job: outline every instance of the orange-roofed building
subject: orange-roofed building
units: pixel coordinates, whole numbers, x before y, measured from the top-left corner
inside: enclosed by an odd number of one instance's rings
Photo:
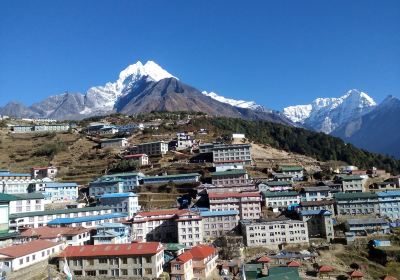
[[[215,193],[210,193],[208,194],[210,206],[210,211],[222,211],[235,210],[239,211],[240,219],[251,220],[260,218],[261,208],[261,202],[262,198],[260,192],[229,192],[223,193],[217,192]]]
[[[182,280],[201,279],[205,279],[210,276],[212,272],[216,267],[217,263],[216,263],[218,256],[216,249],[214,247],[206,245],[198,245],[178,256],[176,259],[171,262],[171,280]]]
[[[297,261],[291,261],[286,265],[289,267],[300,267],[301,265],[301,263]]]
[[[8,267],[13,271],[28,267],[39,262],[46,260],[52,255],[59,253],[62,248],[63,244],[55,242],[44,240],[36,240],[27,243],[18,245],[14,245],[0,249],[0,264],[4,265]]]
[[[59,254],[59,268],[62,272],[64,265],[64,260],[67,260],[69,268],[74,276],[89,276],[122,278],[127,277],[137,278],[141,279],[146,278],[153,279],[159,277],[163,271],[164,257],[164,248],[160,242],[144,242],[142,243],[136,243],[97,245],[71,246],[67,247],[64,251]]]

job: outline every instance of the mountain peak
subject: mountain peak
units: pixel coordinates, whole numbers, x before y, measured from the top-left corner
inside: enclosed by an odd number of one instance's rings
[[[144,64],[143,65],[141,61],[139,61],[135,63],[130,65],[120,72],[118,81],[123,82],[128,78],[133,76],[135,78],[139,78],[145,76],[156,82],[166,78],[170,78],[172,77],[177,79],[177,78],[165,70],[163,68],[153,61],[148,61]]]

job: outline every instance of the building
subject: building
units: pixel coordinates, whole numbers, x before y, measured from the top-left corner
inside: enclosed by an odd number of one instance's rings
[[[334,217],[335,215],[335,202],[332,198],[332,200],[328,200],[310,201],[301,201],[300,204],[300,209],[301,211],[320,210],[318,211],[324,210],[329,211]]]
[[[258,187],[259,191],[288,191],[293,189],[293,185],[292,182],[288,181],[264,181],[259,184],[258,183]]]
[[[229,192],[254,192],[258,191],[256,186],[254,184],[248,183],[250,184],[240,185],[235,185],[231,186],[227,185],[223,186],[222,185],[218,186],[216,186],[212,184],[201,184],[197,187],[196,188],[198,194],[202,194],[216,192],[222,193]]]
[[[120,223],[105,223],[96,227],[96,233],[93,237],[94,245],[103,244],[117,244],[130,243],[130,231],[128,226],[124,224]]]
[[[48,259],[49,257],[58,254],[64,244],[45,240],[36,240],[28,243],[18,245],[14,245],[0,249],[0,262],[1,266],[7,267],[12,271],[16,271],[20,269],[28,267],[32,265]]]
[[[192,147],[195,142],[192,136],[185,133],[177,133],[177,143],[176,150],[184,150],[192,148]]]
[[[66,259],[71,272],[75,277],[79,276],[83,277],[94,276],[103,278],[107,277],[112,278],[124,278],[155,279],[159,277],[163,271],[164,259],[164,248],[160,242],[145,242],[143,243],[113,244],[74,246],[67,247],[63,252],[59,254],[59,269],[63,272],[64,262]]]
[[[168,151],[168,143],[167,143],[163,141],[155,141],[157,142],[152,142],[137,144],[129,149],[132,154],[145,154],[151,156],[161,156],[167,153]]]
[[[215,269],[217,265],[218,254],[215,248],[207,245],[198,245],[188,250],[181,254],[175,259],[170,263],[171,268],[171,272],[170,274],[171,280],[182,280],[203,279],[207,279]]]
[[[233,230],[238,226],[239,222],[239,211],[235,210],[229,210],[225,211],[201,211],[200,214],[203,219],[203,232],[204,238],[209,239],[214,239],[224,234]]]
[[[383,182],[376,182],[369,186],[369,190],[372,192],[378,192],[385,191],[398,190],[400,187],[396,182],[392,181],[385,181]]]
[[[200,174],[196,173],[188,173],[186,174],[175,174],[159,176],[149,176],[143,177],[142,182],[143,180],[143,184],[166,184],[171,183],[178,184],[191,183],[195,183],[199,182],[200,176]]]
[[[242,220],[240,222],[245,245],[249,247],[261,246],[265,246],[276,249],[281,245],[309,245],[309,240],[308,233],[307,222],[296,220],[290,220],[286,218],[271,218],[273,219],[256,220],[258,221]]]
[[[262,198],[259,192],[245,192],[241,193],[233,192],[227,192],[225,193],[209,193],[208,195],[210,207],[210,211],[223,211],[234,210],[239,211],[240,215],[240,219],[259,219],[261,211],[261,202]]]
[[[301,201],[311,201],[328,200],[332,199],[331,189],[327,186],[316,186],[314,187],[308,187],[304,188],[300,191],[301,197]]]
[[[3,234],[8,234],[9,230],[9,205],[8,201],[0,201],[0,236]],[[0,238],[0,248],[2,243]]]
[[[16,194],[21,193],[26,193],[28,188],[29,184],[34,183],[35,183],[39,180],[32,179],[31,174],[29,173],[13,173],[7,170],[0,170],[0,193]]]
[[[379,214],[379,207],[378,198],[377,194],[373,193],[362,192],[346,193],[341,192],[334,194],[334,198],[336,201],[336,211],[337,215],[362,215]]]
[[[68,218],[57,218],[46,223],[51,226],[68,227],[80,227],[80,226],[88,228],[94,227],[100,224],[116,222],[125,221],[127,217],[127,214],[117,213],[110,213],[106,214],[93,216],[88,216]]]
[[[9,212],[10,216],[12,214],[24,213],[28,212],[43,211],[44,209],[44,197],[42,193],[29,193],[15,194],[11,195],[11,194],[0,193],[0,202],[8,204]]]
[[[203,243],[203,225],[202,216],[198,212],[190,211],[183,211],[185,212],[180,212],[176,214],[175,223],[176,221],[177,231],[178,243],[184,245],[189,248]]]
[[[300,217],[302,221],[307,222],[308,233],[310,238],[324,238],[329,241],[334,240],[334,230],[333,225],[332,212],[325,210],[305,210],[300,212]]]
[[[110,139],[103,139],[100,141],[100,145],[102,149],[105,148],[122,149],[127,147],[128,146],[128,142],[126,138],[112,138]]]
[[[9,216],[9,225],[11,230],[17,230],[22,227],[29,228],[36,228],[41,227],[46,225],[50,222],[58,218],[64,218],[93,217],[97,217],[100,215],[111,214],[112,210],[110,207],[105,207],[102,206],[98,207],[72,208],[57,210],[50,210],[30,212],[26,212],[11,214]],[[84,225],[89,226],[88,221]],[[96,224],[94,221],[92,225]]]
[[[40,184],[31,184],[28,188],[29,193],[39,192],[43,193],[45,200],[52,201],[52,202],[57,201],[75,201],[79,198],[78,191],[79,193],[79,188],[77,184],[73,182],[66,183],[50,182],[44,182]]]
[[[294,205],[298,205],[300,202],[300,196],[298,192],[294,191],[266,191],[262,193],[265,202],[265,206],[280,211],[286,210],[289,206]]]
[[[72,246],[85,245],[90,243],[91,238],[90,229],[85,228],[81,227],[53,227],[43,226],[45,227],[34,228],[30,228],[22,230],[18,239],[20,239],[20,242],[26,243],[28,241],[37,240],[37,239],[50,241],[64,244],[64,247],[68,246]]]
[[[278,173],[274,173],[272,174],[273,176],[273,180],[276,181],[289,182],[293,182],[293,176],[289,174]]]
[[[119,193],[124,193],[134,191],[136,187],[140,186],[140,180],[144,179],[144,174],[140,172],[129,172],[125,173],[120,173],[105,175],[97,179],[89,184],[89,195],[93,197],[100,196],[104,194]]]
[[[203,154],[206,153],[210,153],[214,152],[212,150],[214,146],[214,144],[212,143],[202,143],[204,144],[199,144],[199,153]]]
[[[389,218],[391,220],[399,220],[400,218],[400,193],[399,189],[394,191],[390,191],[378,192],[376,193],[378,197],[379,209],[380,216]]]
[[[304,174],[303,170],[304,170],[302,166],[280,166],[280,170],[282,174],[292,176],[293,180],[297,181],[302,180],[303,180]]]
[[[234,144],[230,145],[224,144],[214,144],[212,149],[214,166],[225,165],[238,164],[247,165],[251,165],[252,161],[251,154],[250,149],[251,151],[251,144]]]
[[[48,132],[64,132],[69,130],[75,125],[67,124],[43,124],[41,125],[15,125],[11,127],[11,131],[14,133],[29,133]]]
[[[249,183],[249,180],[247,172],[245,169],[235,169],[231,170],[216,172],[211,173],[212,183],[213,185],[218,186],[224,186],[241,185],[245,185]]]
[[[57,175],[58,170],[56,167],[52,166],[47,166],[49,167],[33,167],[31,170],[31,177],[34,179],[40,179],[47,178],[54,179]]]
[[[365,236],[369,234],[386,234],[390,233],[390,228],[389,224],[386,220],[382,219],[369,218],[365,219],[350,219],[346,220],[345,227],[346,225],[346,231],[355,235],[358,235]]]
[[[138,200],[138,195],[129,191],[128,193],[116,193],[104,194],[99,198],[100,202],[100,205],[104,206],[108,206],[112,208],[113,212],[122,213],[126,214],[128,218],[132,218],[140,209],[140,206]]]
[[[337,176],[335,181],[342,184],[343,193],[344,192],[363,192],[363,178],[357,175],[339,175],[341,176]]]
[[[126,155],[124,156],[124,160],[128,160],[136,162],[139,167],[149,165],[149,159],[148,155],[144,154],[133,154],[131,155]]]

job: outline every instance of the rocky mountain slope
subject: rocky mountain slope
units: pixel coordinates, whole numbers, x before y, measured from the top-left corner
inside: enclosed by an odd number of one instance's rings
[[[344,95],[338,98],[316,98],[311,104],[292,106],[284,108],[283,113],[284,115],[294,122],[302,125],[307,128],[318,131],[321,131],[325,133],[330,133],[340,126],[369,112],[376,106],[376,102],[369,96],[365,93],[354,89],[349,91]]]
[[[357,146],[368,150],[385,154],[390,154],[400,159],[400,134],[398,130],[400,122],[400,100],[394,97],[389,96],[380,104],[374,108],[371,112],[350,121],[332,132],[332,135],[337,136],[348,142],[352,143]]]
[[[195,88],[184,83],[151,60],[144,64],[138,62],[121,71],[117,80],[113,82],[109,82],[102,86],[91,87],[85,94],[75,93],[66,93],[55,95],[29,107],[19,103],[10,103],[0,109],[0,114],[22,117],[65,119],[79,119],[96,115],[104,115],[112,113],[134,114],[153,111],[199,111],[215,116],[224,116],[251,119],[260,119],[287,124],[293,123],[280,113],[269,110],[252,102],[238,101],[219,96],[214,93],[203,93]]]

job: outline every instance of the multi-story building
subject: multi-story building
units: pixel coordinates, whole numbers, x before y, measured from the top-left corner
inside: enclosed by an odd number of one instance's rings
[[[11,131],[14,133],[28,133],[47,132],[62,132],[70,130],[74,125],[68,124],[48,124],[46,125],[15,125],[11,127]]]
[[[165,155],[168,151],[168,143],[163,141],[157,141],[155,142],[151,142],[138,144],[130,148],[130,153],[137,154],[146,154],[150,156],[160,156]]]
[[[214,146],[214,144],[212,143],[202,143],[204,144],[199,144],[199,152],[204,154],[205,153],[210,153],[214,152],[212,150]]]
[[[63,271],[65,259],[67,261],[71,272],[76,277],[87,277],[94,276],[102,278],[108,277],[113,279],[120,278],[155,279],[162,275],[164,262],[164,248],[160,242],[145,242],[143,243],[111,244],[76,246],[68,246],[63,252],[59,254],[59,270]]]
[[[0,201],[0,234],[7,234],[9,231],[9,202],[7,201]],[[2,244],[1,240],[0,239],[0,248]]]
[[[307,222],[307,225],[309,237],[316,238],[324,238],[330,241],[334,239],[334,230],[333,225],[332,212],[325,210],[305,210],[300,212],[300,217],[302,221]]]
[[[273,173],[272,176],[273,174],[273,179],[274,181],[289,182],[293,182],[293,175],[281,173]]]
[[[38,182],[41,180],[32,179],[31,174],[29,173],[13,173],[7,170],[0,170],[0,193],[16,194],[23,193],[27,193],[29,184]]]
[[[336,211],[337,215],[362,215],[379,214],[379,206],[378,197],[376,193],[361,192],[347,193],[342,192],[334,194],[334,198],[336,201]]]
[[[225,165],[230,165],[234,163],[237,164],[247,165],[251,165],[252,161],[251,154],[251,144],[234,144],[230,145],[224,144],[214,144],[212,149],[214,166]]]
[[[378,192],[376,193],[378,197],[379,209],[380,216],[390,218],[388,219],[395,220],[399,220],[400,218],[400,190],[395,190],[397,191],[390,191]]]
[[[348,193],[355,192],[363,192],[363,184],[364,182],[362,177],[357,175],[340,175],[339,177],[338,175],[335,181],[342,184],[343,193],[344,192],[350,192]]]
[[[8,267],[12,271],[16,271],[20,269],[25,268],[48,259],[50,257],[58,253],[62,248],[63,244],[61,243],[44,240],[35,240],[24,244],[14,245],[0,249],[0,265],[3,267]]]
[[[100,196],[104,194],[119,193],[124,193],[134,191],[136,187],[138,187],[141,179],[145,177],[143,173],[139,172],[128,172],[126,173],[120,173],[105,175],[97,179],[89,184],[89,195],[93,197]]]
[[[93,216],[89,216],[69,218],[57,218],[53,220],[46,223],[51,226],[70,227],[76,227],[80,226],[88,228],[94,227],[100,224],[118,222],[127,220],[127,215],[122,213],[110,213],[101,215]]]
[[[10,230],[16,230],[23,227],[26,228],[36,228],[41,227],[46,225],[50,222],[56,219],[61,218],[77,218],[82,217],[89,218],[100,217],[106,214],[111,214],[112,210],[110,207],[105,207],[101,206],[101,207],[70,208],[66,209],[56,210],[47,210],[43,211],[27,212],[11,214],[9,216]],[[85,222],[85,226],[89,226],[89,222]],[[97,223],[92,224],[101,224],[101,220]],[[77,226],[83,226],[82,224]]]
[[[286,210],[290,205],[299,204],[300,202],[300,196],[298,192],[294,191],[266,191],[262,193],[265,202],[265,206],[269,208],[276,209],[280,211]]]
[[[79,188],[77,184],[73,182],[66,183],[50,182],[43,182],[39,184],[33,184],[29,185],[28,190],[29,193],[39,192],[43,193],[45,200],[52,201],[52,202],[57,201],[76,201],[78,198],[78,192]]]
[[[100,202],[100,205],[104,206],[108,206],[112,208],[114,212],[127,214],[127,218],[131,218],[140,210],[140,206],[138,200],[138,195],[129,191],[128,193],[118,193],[104,194],[99,198]]]
[[[129,143],[128,142],[126,138],[112,138],[110,139],[103,139],[100,141],[100,145],[102,149],[105,148],[122,149],[127,147]]]
[[[346,231],[354,234],[355,235],[361,235],[365,236],[369,234],[387,234],[390,232],[390,228],[389,224],[386,220],[382,219],[372,218],[368,218],[364,219],[350,219],[346,220],[345,227],[346,225]]]
[[[105,224],[98,225],[96,228],[96,233],[93,237],[94,245],[103,244],[118,244],[129,243],[130,241],[130,233],[129,226],[126,225],[121,223],[103,223]]]
[[[9,204],[9,214],[25,213],[27,212],[44,211],[44,197],[42,193],[31,193],[13,194],[15,195],[0,193],[0,202]]]
[[[21,231],[18,238],[20,243],[25,243],[28,241],[36,240],[36,239],[52,241],[53,242],[60,242],[65,245],[62,247],[71,246],[85,245],[90,243],[91,238],[90,229],[85,228],[81,227],[53,227],[43,226],[45,227],[33,228],[29,228]]]
[[[300,191],[301,197],[301,201],[313,201],[328,200],[332,199],[331,189],[327,186],[316,186],[314,187],[308,187],[304,188]]]
[[[124,156],[124,160],[134,161],[139,167],[149,165],[149,159],[148,155],[141,153],[143,154],[136,154],[126,155]]]
[[[293,180],[297,181],[302,180],[303,180],[304,174],[303,170],[304,170],[302,166],[280,166],[280,170],[282,174],[292,176]]]
[[[183,150],[192,148],[193,144],[194,144],[194,140],[192,136],[185,133],[177,133],[177,143],[176,150]]]
[[[184,245],[189,248],[203,243],[203,223],[202,218],[198,212],[185,211],[187,212],[183,212],[177,213],[177,216],[175,220],[177,227],[177,231],[178,243]]]
[[[383,182],[376,182],[369,186],[369,190],[372,192],[378,192],[387,191],[396,190],[400,189],[400,186],[395,183],[397,182],[391,181],[385,181]]]
[[[210,207],[210,211],[221,211],[234,210],[239,211],[240,215],[240,219],[259,219],[261,211],[261,202],[262,198],[259,192],[245,192],[241,193],[233,192],[227,192],[225,193],[209,193],[208,195]]]
[[[235,169],[231,170],[216,172],[211,173],[212,183],[213,185],[218,186],[227,186],[240,185],[244,185],[249,183],[249,180],[247,172],[245,169]]]
[[[293,189],[293,185],[292,182],[288,181],[264,181],[259,184],[258,185],[258,190],[261,191],[288,191]]]
[[[143,184],[166,184],[171,182],[175,184],[191,183],[195,183],[199,182],[200,176],[200,174],[196,173],[188,173],[186,174],[174,174],[159,176],[149,176],[143,177],[142,182],[143,180]]]
[[[243,185],[235,185],[231,186],[227,185],[223,186],[222,185],[216,186],[212,184],[201,184],[197,187],[196,188],[198,194],[207,193],[217,192],[221,193],[230,192],[254,192],[258,191],[256,185],[251,183]]]
[[[58,171],[56,167],[52,166],[47,166],[49,167],[35,167],[31,168],[31,175],[33,179],[40,179],[47,178],[54,179],[56,176]]]
[[[302,211],[319,210],[317,211],[325,210],[329,211],[334,217],[335,215],[335,200],[330,200],[310,201],[301,201],[300,204],[300,210]]]
[[[228,232],[234,230],[238,226],[239,220],[239,211],[235,210],[228,210],[226,211],[201,211],[200,214],[203,219],[203,232],[204,238],[209,239],[213,239],[218,237]]]
[[[286,218],[271,218],[273,219],[256,220],[258,221],[244,220],[240,221],[242,231],[245,245],[249,247],[262,246],[266,246],[274,249],[283,244],[290,245],[309,245],[309,237],[308,233],[307,222],[296,220],[290,220]]]
[[[198,245],[188,250],[181,254],[175,259],[170,263],[171,271],[170,276],[172,280],[182,280],[203,279],[207,279],[215,269],[217,265],[218,254],[215,248],[207,245]]]

